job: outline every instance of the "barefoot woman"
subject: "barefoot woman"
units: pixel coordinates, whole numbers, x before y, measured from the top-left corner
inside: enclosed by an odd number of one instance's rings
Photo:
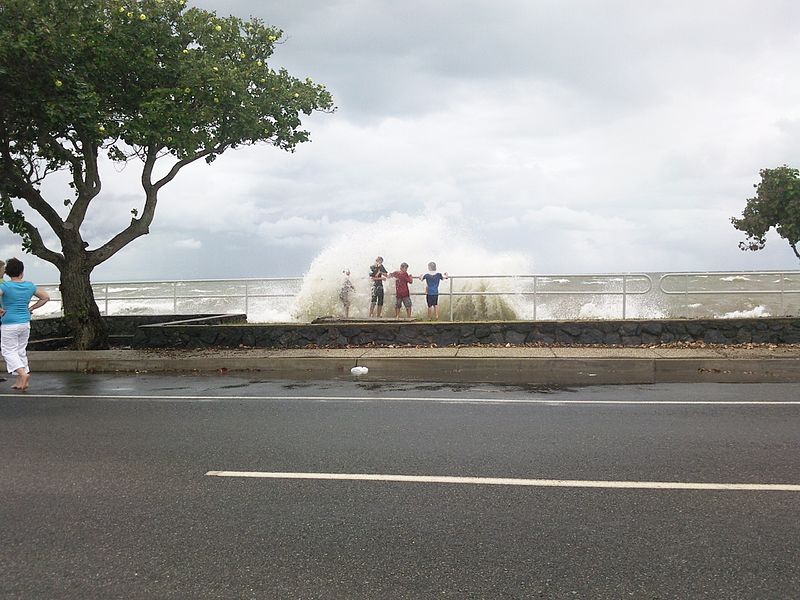
[[[30,321],[32,311],[42,306],[49,300],[49,296],[45,291],[34,284],[23,280],[24,264],[19,260],[11,257],[6,264],[6,273],[11,279],[0,284],[0,300],[3,306],[2,323],[0,330],[0,347],[9,373],[17,374],[17,383],[11,388],[23,390],[28,388],[30,377],[26,352],[30,331]],[[34,296],[39,300],[30,306],[30,300]]]

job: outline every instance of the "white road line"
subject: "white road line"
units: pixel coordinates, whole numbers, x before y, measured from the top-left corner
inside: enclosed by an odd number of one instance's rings
[[[372,396],[327,396],[229,395],[119,395],[111,393],[90,395],[68,394],[39,394],[27,392],[23,393],[0,393],[0,398],[54,398],[87,399],[140,400],[179,400],[188,401],[267,400],[273,401],[292,400],[327,402],[359,402],[390,401],[447,403],[526,404],[555,405],[690,405],[755,406],[800,406],[800,401],[764,401],[750,400],[738,401],[690,400],[590,400],[531,398],[510,398],[426,397]]]
[[[707,483],[699,482],[619,481],[571,480],[503,478],[481,477],[429,476],[378,474],[317,473],[268,472],[245,471],[207,471],[206,476],[219,477],[319,480],[334,480],[427,483],[521,486],[536,487],[601,488],[614,489],[696,490],[753,491],[779,491],[800,492],[800,485],[794,484]]]

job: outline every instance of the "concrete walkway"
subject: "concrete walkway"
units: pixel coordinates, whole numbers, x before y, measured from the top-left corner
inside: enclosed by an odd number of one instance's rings
[[[421,381],[575,385],[664,383],[673,382],[800,382],[800,346],[781,346],[684,348],[506,347],[410,348],[372,348],[293,350],[224,349],[182,350],[31,351],[28,358],[33,372],[199,372],[256,371],[262,376],[279,379],[351,377],[350,368],[365,365],[370,371],[363,379],[409,379]]]

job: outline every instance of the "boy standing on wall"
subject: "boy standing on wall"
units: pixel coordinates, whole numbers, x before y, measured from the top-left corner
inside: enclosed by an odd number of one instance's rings
[[[408,264],[404,262],[400,266],[400,270],[393,272],[390,276],[396,278],[396,292],[395,317],[399,319],[401,305],[405,306],[408,319],[411,318],[412,310],[412,305],[410,297],[410,291],[408,285],[413,283],[413,277],[408,272]]]
[[[421,276],[419,279],[425,281],[426,285],[425,293],[428,310],[428,319],[430,320],[433,314],[435,320],[439,319],[438,296],[438,287],[440,282],[449,277],[446,271],[443,275],[436,271],[436,266],[435,262],[429,262],[428,265],[429,272]]]
[[[350,278],[351,273],[349,269],[345,269],[343,272],[344,278],[340,288],[339,297],[344,309],[344,317],[349,318],[350,307],[351,303],[351,296],[355,291],[355,287]]]
[[[380,318],[384,302],[384,293],[383,282],[387,277],[388,272],[383,265],[383,258],[379,256],[375,259],[375,263],[370,268],[370,272],[369,276],[373,283],[369,313],[370,318],[374,315]]]

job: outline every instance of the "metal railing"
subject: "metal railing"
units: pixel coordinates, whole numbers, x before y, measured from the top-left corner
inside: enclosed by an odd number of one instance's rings
[[[551,296],[615,296],[621,299],[622,319],[628,318],[628,302],[632,296],[640,296],[651,292],[653,285],[652,278],[644,273],[593,274],[545,275],[465,275],[449,276],[447,290],[440,290],[440,300],[449,301],[449,319],[453,321],[456,299],[463,297],[517,297],[532,301],[532,318],[536,320],[542,299]],[[215,299],[244,302],[244,312],[248,313],[253,301],[260,299],[284,299],[296,297],[304,278],[299,277],[277,278],[217,279],[137,281],[126,281],[93,283],[96,301],[103,314],[111,314],[111,303],[146,301],[165,301],[171,305],[172,313],[177,315],[180,302]],[[613,287],[616,289],[550,289],[560,281],[573,281],[588,278],[594,283]],[[494,289],[471,290],[459,288],[458,282],[467,283],[471,281],[484,282],[503,281]],[[298,291],[257,291],[260,286],[281,283],[296,287]],[[155,288],[154,293],[148,295],[120,293],[125,288]],[[190,291],[205,286],[212,288],[224,285],[234,291],[228,292],[211,291],[205,292]],[[52,291],[51,298],[59,303],[58,284],[44,285]],[[638,288],[631,285],[639,281]],[[421,292],[413,296],[425,296]],[[191,309],[180,312],[191,313]]]
[[[771,295],[775,294],[779,296],[779,306],[780,314],[784,314],[786,309],[785,296],[792,294],[800,294],[800,271],[750,271],[744,272],[721,271],[717,272],[678,272],[662,274],[659,281],[659,291],[665,295],[684,295],[687,307],[691,296],[719,295],[720,296],[731,295],[746,296]],[[732,282],[737,279],[745,281],[749,281],[748,277],[763,277],[765,276],[778,277],[778,289],[763,289],[746,287],[742,289],[714,290],[690,288],[690,283],[695,285],[699,283],[705,278],[730,278]],[[669,283],[676,280],[682,281],[682,289],[669,289]],[[786,282],[797,282],[798,287],[787,289]]]
[[[302,282],[303,277],[293,277],[289,278],[258,278],[227,280],[221,279],[165,281],[141,282],[116,282],[93,284],[93,288],[103,288],[104,314],[109,314],[109,301],[134,300],[172,300],[173,306],[173,313],[177,313],[178,300],[223,299],[244,299],[244,312],[248,313],[250,300],[258,298],[293,298],[297,294],[289,293],[274,293],[262,294],[251,292],[249,288],[252,282]],[[137,297],[133,296],[111,297],[108,290],[112,287],[117,287],[121,285],[158,285],[170,287],[173,293],[160,296],[154,295]],[[179,294],[179,287],[191,284],[242,284],[244,288],[243,294],[204,293],[188,294]]]
[[[206,279],[135,281],[120,281],[91,283],[95,296],[95,301],[103,314],[109,315],[109,303],[129,300],[134,301],[149,300],[163,300],[172,301],[172,314],[178,314],[178,300],[225,299],[244,299],[244,312],[248,312],[250,300],[258,298],[294,298],[297,293],[252,293],[249,288],[252,283],[277,282],[293,282],[302,283],[304,277],[284,277],[277,278]],[[243,293],[236,294],[226,293],[181,293],[179,288],[191,285],[195,286],[201,284],[231,284],[244,286]],[[116,295],[110,290],[125,286],[133,286],[146,287],[161,286],[166,288],[170,292],[160,295],[148,295],[140,296]],[[60,304],[59,283],[43,284],[50,294],[51,300]]]
[[[618,297],[621,302],[621,317],[627,319],[632,298],[650,294],[661,294],[665,297],[683,296],[685,308],[693,296],[748,297],[767,295],[778,299],[780,314],[786,314],[789,298],[800,293],[800,271],[720,271],[716,272],[673,272],[661,274],[657,288],[653,290],[653,277],[644,273],[541,275],[453,275],[439,291],[444,313],[454,320],[459,298],[504,297],[521,298],[525,303],[526,314],[536,320],[548,297]],[[104,314],[113,314],[113,305],[129,303],[126,309],[130,312],[130,303],[161,302],[160,312],[169,311],[187,314],[205,312],[192,304],[202,300],[220,300],[229,308],[235,303],[243,304],[247,314],[257,300],[284,301],[296,298],[304,280],[301,276],[277,278],[213,279],[104,282],[93,284],[97,304]],[[54,301],[59,302],[58,284],[45,285]],[[590,289],[576,289],[579,284],[592,284]],[[481,289],[469,289],[470,282],[476,282]],[[417,291],[413,296],[425,296]]]
[[[623,273],[621,274],[573,274],[561,276],[557,275],[492,275],[450,276],[448,293],[450,304],[449,318],[453,322],[454,314],[454,305],[453,298],[468,296],[502,296],[515,295],[532,298],[533,310],[533,320],[537,320],[538,298],[545,296],[620,296],[622,301],[622,318],[627,319],[627,307],[629,295],[644,295],[652,291],[652,278],[644,273]],[[621,290],[541,290],[539,284],[543,281],[551,282],[568,277],[572,279],[592,278],[596,279],[605,278],[610,281],[621,280]],[[454,280],[486,280],[488,279],[509,279],[518,283],[529,282],[533,288],[529,291],[518,291],[522,286],[516,284],[515,289],[495,292],[479,291],[454,291]],[[630,290],[627,285],[632,281],[643,281],[647,283],[646,289]]]

